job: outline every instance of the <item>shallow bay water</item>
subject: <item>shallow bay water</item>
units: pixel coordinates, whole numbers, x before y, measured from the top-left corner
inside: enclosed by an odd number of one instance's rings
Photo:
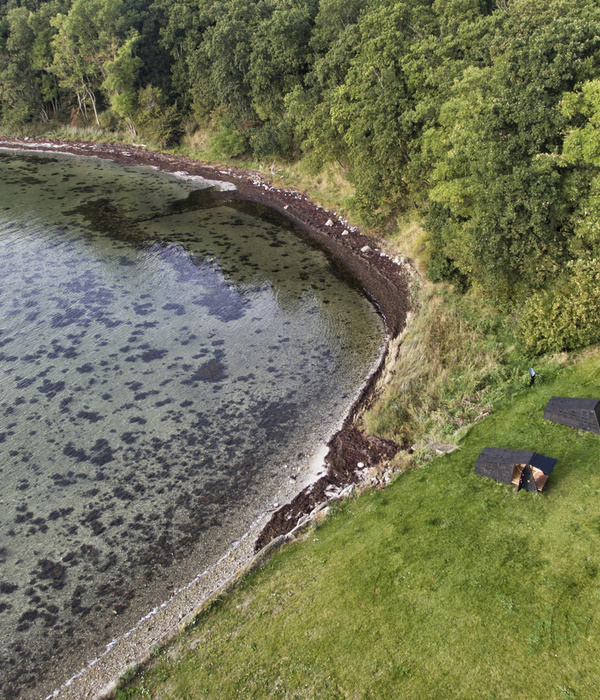
[[[255,206],[215,198],[196,181],[187,181],[146,168],[124,167],[91,158],[0,152],[0,697],[42,697],[177,588],[215,561],[273,502],[283,483],[306,466],[310,450],[328,438],[381,353],[383,324],[363,295],[338,275],[324,254],[307,243],[286,222]]]

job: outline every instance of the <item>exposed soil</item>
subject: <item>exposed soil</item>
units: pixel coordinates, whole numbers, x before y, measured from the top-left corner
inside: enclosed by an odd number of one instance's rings
[[[304,194],[295,190],[277,188],[257,173],[235,168],[223,169],[186,158],[149,151],[144,148],[110,143],[72,142],[11,138],[7,137],[0,140],[0,146],[18,149],[28,148],[99,157],[123,164],[152,166],[166,172],[177,172],[235,184],[236,190],[215,194],[222,199],[251,201],[269,207],[289,219],[337,261],[358,283],[380,312],[386,323],[389,339],[394,338],[403,330],[410,307],[409,278],[402,264],[391,259],[381,251],[378,241],[365,235],[332,212],[317,205]],[[366,385],[339,432],[330,439],[326,474],[274,513],[255,543],[255,551],[260,550],[276,537],[290,532],[304,514],[310,513],[316,505],[327,500],[326,490],[334,486],[339,487],[360,481],[359,471],[363,468],[372,468],[391,459],[401,447],[394,443],[363,434],[355,425],[355,419],[369,402],[385,358]]]

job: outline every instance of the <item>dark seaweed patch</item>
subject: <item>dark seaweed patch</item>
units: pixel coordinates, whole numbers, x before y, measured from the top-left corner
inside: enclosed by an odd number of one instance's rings
[[[28,512],[16,514],[18,515],[15,518],[15,522],[16,524],[20,524],[28,521],[33,519],[33,512],[29,511]]]
[[[182,304],[172,303],[168,303],[161,308],[164,310],[173,310],[176,316],[182,316],[186,314],[185,308]]]
[[[113,489],[113,495],[117,498],[121,500],[128,501],[133,501],[135,498],[133,494],[121,486],[118,486]]]
[[[63,509],[55,510],[49,514],[48,519],[53,521],[57,520],[62,517],[63,519],[69,515],[74,511],[73,507]],[[64,558],[63,561],[67,561]]]
[[[52,328],[63,328],[75,324],[79,325],[81,320],[83,319],[86,313],[84,309],[72,307],[67,309],[64,313],[59,313],[52,316],[50,324]]]
[[[55,486],[60,487],[65,487],[70,486],[76,483],[76,479],[73,478],[74,474],[73,472],[69,472],[65,475],[56,473],[50,477],[53,481]]]
[[[219,382],[227,377],[225,364],[215,357],[209,361],[205,363],[200,367],[187,379],[182,381],[182,384],[192,386],[200,381],[209,382]]]
[[[103,316],[99,316],[96,320],[100,323],[102,323],[106,328],[110,329],[118,327],[122,325],[123,321],[116,319],[112,319],[108,317]],[[104,341],[99,344],[103,346],[108,344]]]
[[[105,418],[97,412],[93,411],[85,411],[81,410],[77,415],[77,417],[90,422],[95,423]]]
[[[65,381],[52,382],[47,379],[45,379],[42,386],[38,387],[38,391],[46,395],[50,399],[65,388]]]
[[[67,572],[66,567],[62,564],[49,559],[45,559],[38,562],[39,569],[36,573],[38,578],[44,580],[49,580],[53,589],[59,589],[63,587],[65,583]]]
[[[160,392],[157,390],[150,390],[152,391],[140,392],[134,395],[134,399],[137,401],[142,401],[146,399],[150,396],[154,396],[159,394]]]
[[[167,355],[169,351],[165,349],[155,349],[151,348],[146,350],[140,355],[140,359],[144,362],[150,362],[156,360],[161,359]]]
[[[222,322],[228,322],[241,319],[244,315],[246,311],[242,293],[241,291],[226,285],[220,286],[215,286],[213,289],[201,298],[194,301],[195,305],[206,308],[209,314],[215,316]]]
[[[100,519],[101,513],[98,509],[94,509],[89,513],[81,520],[81,524],[89,526],[95,536],[102,534],[106,529]]]
[[[68,443],[63,450],[63,454],[74,459],[78,462],[86,461],[88,458],[88,456],[84,449],[76,448],[72,443]]]
[[[166,399],[159,401],[158,400],[155,404],[156,407],[162,407],[169,404],[174,402],[175,401],[171,398],[166,398]]]
[[[117,206],[109,198],[101,198],[96,200],[88,201],[65,213],[70,216],[77,215],[82,216],[92,231],[99,232],[114,239],[121,241],[139,242],[143,241],[144,237],[136,222],[128,218],[120,212]]]
[[[71,614],[74,616],[86,617],[91,611],[91,606],[83,606],[82,601],[83,596],[86,591],[83,585],[79,584],[75,589],[71,599],[70,608]]]
[[[98,466],[102,466],[114,460],[114,455],[109,442],[103,438],[99,438],[90,450],[90,459],[91,463]]]
[[[147,303],[140,304],[134,303],[133,306],[134,312],[138,315],[144,316],[155,312],[152,302],[145,302]]]
[[[29,378],[27,379],[22,379],[15,385],[19,389],[23,389],[27,388],[33,384],[36,380],[36,378]],[[18,376],[17,379],[19,379]]]

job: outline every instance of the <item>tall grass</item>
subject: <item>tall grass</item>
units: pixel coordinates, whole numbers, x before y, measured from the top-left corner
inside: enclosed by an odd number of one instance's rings
[[[394,354],[392,370],[385,375],[379,398],[374,407],[362,419],[367,430],[405,445],[421,440],[457,440],[468,427],[488,414],[505,399],[527,389],[529,385],[528,367],[535,363],[538,384],[552,378],[560,365],[569,360],[566,354],[532,358],[514,340],[510,318],[490,306],[474,292],[460,297],[449,286],[432,284],[425,281],[416,300],[416,310]]]
[[[368,430],[405,444],[424,436],[440,439],[450,437],[459,429],[475,421],[490,410],[492,389],[508,379],[518,379],[519,373],[499,336],[501,317],[488,309],[480,308],[476,314],[467,300],[455,297],[449,290],[439,286],[426,285],[420,308],[410,323],[396,355],[393,372],[376,407],[366,414],[364,421]]]

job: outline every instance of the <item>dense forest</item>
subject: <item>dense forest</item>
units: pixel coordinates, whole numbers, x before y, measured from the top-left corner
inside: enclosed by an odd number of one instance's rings
[[[213,147],[227,159],[244,156],[308,161],[317,172],[325,163],[337,163],[354,187],[353,205],[364,221],[380,224],[413,209],[426,221],[428,276],[434,281],[449,280],[461,291],[473,290],[517,317],[522,337],[532,353],[579,347],[600,340],[600,7],[596,0],[137,0],[0,0],[0,121],[6,134],[59,123],[129,132],[132,138],[167,147],[197,128],[211,129]]]

